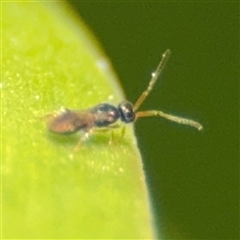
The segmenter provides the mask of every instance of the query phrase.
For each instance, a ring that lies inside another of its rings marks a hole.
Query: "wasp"
[[[200,123],[193,120],[188,119],[168,114],[161,111],[156,110],[138,111],[139,108],[148,96],[152,90],[157,80],[161,74],[169,58],[171,52],[168,48],[163,54],[160,62],[155,72],[153,73],[147,88],[139,97],[135,104],[125,100],[119,103],[118,106],[114,106],[108,103],[102,103],[91,108],[84,110],[74,110],[66,109],[62,112],[58,114],[53,115],[47,123],[49,131],[54,133],[67,135],[77,133],[75,132],[81,131],[84,133],[80,141],[81,142],[97,129],[105,129],[109,130],[120,126],[117,121],[127,124],[135,122],[138,118],[155,116],[162,117],[171,121],[176,122],[180,124],[188,125],[202,131],[203,127]]]

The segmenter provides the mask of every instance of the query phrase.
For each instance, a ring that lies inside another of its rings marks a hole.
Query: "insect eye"
[[[122,102],[121,102],[118,107],[120,113],[121,119],[122,122],[126,123],[130,123],[134,121],[135,117],[135,112],[133,110],[133,106],[130,102],[126,101]]]

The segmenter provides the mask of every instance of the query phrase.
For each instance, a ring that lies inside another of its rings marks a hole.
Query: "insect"
[[[142,93],[134,105],[128,101],[123,101],[116,107],[112,105],[107,103],[103,103],[95,106],[91,108],[84,110],[74,110],[66,109],[62,112],[58,114],[52,116],[48,122],[48,127],[49,131],[59,134],[73,134],[79,131],[83,131],[83,135],[80,140],[80,142],[84,141],[87,137],[97,129],[104,129],[108,130],[121,126],[117,123],[118,119],[119,121],[125,124],[132,123],[138,119],[138,118],[156,116],[165,118],[171,121],[176,122],[180,124],[188,125],[194,127],[199,130],[203,128],[201,124],[193,120],[167,114],[161,111],[154,110],[142,111],[137,111],[152,90],[157,80],[161,74],[168,60],[171,53],[169,49],[164,52],[164,53],[158,66],[155,72],[154,72],[146,90]]]

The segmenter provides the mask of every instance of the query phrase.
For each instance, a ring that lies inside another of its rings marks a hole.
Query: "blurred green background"
[[[161,80],[157,85],[141,109],[159,109],[177,115],[194,119],[202,123],[205,131],[199,132],[194,129],[182,126],[157,118],[141,119],[135,125],[139,147],[143,157],[148,186],[152,199],[152,203],[159,230],[163,232],[164,239],[239,239],[239,151],[238,146],[239,106],[238,102],[239,78],[239,1],[191,2],[150,2],[146,1],[136,2],[79,2],[69,1],[76,11],[80,14],[96,36],[109,56],[118,75],[128,99],[134,102],[147,85],[150,77],[150,73],[155,70],[163,52],[169,47],[172,51],[171,58]]]

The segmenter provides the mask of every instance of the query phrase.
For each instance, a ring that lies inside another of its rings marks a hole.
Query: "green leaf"
[[[21,2],[2,2],[2,78],[1,82],[2,100],[2,238],[9,238],[106,238],[149,238],[153,238],[153,225],[141,160],[131,126],[127,126],[125,137],[121,138],[121,130],[115,130],[113,141],[110,145],[111,132],[96,133],[81,145],[77,152],[73,150],[79,140],[79,134],[68,136],[50,134],[47,129],[45,115],[65,107],[72,109],[84,109],[103,102],[109,102],[115,105],[124,98],[108,61],[96,45],[95,41],[84,25],[66,6],[59,3]]]

